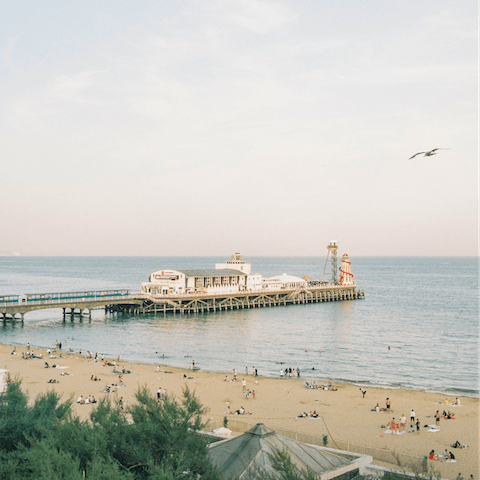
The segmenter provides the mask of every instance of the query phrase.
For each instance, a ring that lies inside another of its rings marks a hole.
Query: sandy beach
[[[379,449],[388,449],[404,454],[427,456],[432,449],[439,455],[446,449],[454,453],[457,462],[429,461],[444,479],[455,479],[459,472],[466,479],[472,475],[475,480],[479,479],[479,398],[459,397],[460,406],[453,405],[457,397],[419,391],[365,387],[365,397],[358,386],[347,384],[335,384],[336,391],[306,388],[304,380],[296,378],[268,378],[245,375],[245,366],[238,366],[237,382],[232,381],[233,372],[215,373],[179,369],[161,365],[145,365],[108,359],[117,363],[117,370],[124,368],[132,372],[123,376],[123,384],[112,366],[105,366],[100,359],[90,359],[77,353],[59,352],[35,349],[36,354],[42,354],[43,358],[24,359],[21,354],[28,349],[17,347],[15,356],[11,346],[0,345],[0,368],[8,369],[11,378],[20,377],[23,390],[28,392],[31,401],[40,393],[53,389],[62,395],[62,399],[73,398],[75,414],[86,420],[94,406],[75,403],[79,396],[94,395],[97,400],[109,395],[113,402],[123,398],[127,405],[135,401],[134,395],[139,386],[146,386],[155,394],[159,388],[165,389],[167,394],[180,395],[185,385],[194,390],[206,409],[205,420],[210,420],[212,427],[220,427],[228,408],[233,412],[243,406],[247,413],[243,415],[226,414],[230,422],[263,423],[273,429],[282,429],[320,436],[328,435],[330,446],[347,442]],[[408,418],[404,434],[395,434],[383,427],[394,418],[397,423],[403,414]],[[438,431],[428,431],[425,425],[435,425],[435,414],[438,409],[441,413],[445,410],[454,413],[455,419],[440,419]],[[410,431],[410,413],[413,408],[422,428],[419,433]],[[388,397],[391,402],[391,412],[377,412],[373,409],[377,403],[384,409]],[[321,419],[297,418],[301,413],[315,411]],[[103,392],[104,386],[118,384],[114,393]],[[456,441],[469,446],[463,449],[450,447]],[[317,385],[328,384],[328,378],[318,376]],[[251,393],[248,398],[243,392],[242,379]],[[45,362],[56,365],[67,368],[45,368]],[[48,383],[51,378],[60,383]],[[92,376],[101,379],[93,382]],[[227,374],[230,381],[224,381]]]

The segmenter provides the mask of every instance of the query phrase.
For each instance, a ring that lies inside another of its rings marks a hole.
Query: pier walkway
[[[365,297],[364,290],[357,290],[356,286],[323,285],[290,289],[251,291],[241,291],[233,293],[201,293],[153,295],[144,293],[132,293],[127,290],[96,291],[90,292],[69,292],[49,294],[35,294],[0,296],[0,320],[10,319],[15,320],[18,314],[23,322],[26,313],[39,310],[50,309],[63,309],[63,315],[78,315],[91,317],[91,313],[94,308],[104,308],[106,312],[142,314],[173,313],[199,313],[251,308],[267,307],[360,299]]]

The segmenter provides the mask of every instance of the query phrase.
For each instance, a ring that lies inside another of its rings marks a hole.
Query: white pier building
[[[307,282],[301,278],[285,274],[263,279],[261,274],[251,274],[251,264],[244,261],[240,253],[235,253],[227,262],[215,265],[215,269],[177,270],[168,269],[158,270],[150,274],[148,282],[142,283],[142,292],[152,295],[185,294],[198,293],[217,294],[256,291],[277,290],[307,286]]]

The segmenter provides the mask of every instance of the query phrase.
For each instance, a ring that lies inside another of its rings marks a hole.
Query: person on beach
[[[411,426],[413,426],[415,422],[415,412],[412,408],[410,415],[411,421]]]
[[[461,404],[459,399],[458,398],[457,396],[456,399],[455,405],[460,406],[460,404]]]
[[[391,402],[389,398],[387,398],[386,401],[386,407],[387,411],[390,411],[391,406]]]
[[[242,379],[242,391],[245,392],[246,390],[246,383],[245,379]]]
[[[159,389],[157,391],[157,400],[160,400],[162,391],[161,387],[159,387]]]
[[[300,378],[300,370],[297,366],[297,378]]]
[[[380,410],[379,404],[378,402],[375,407],[375,410],[378,414]]]
[[[396,434],[396,430],[397,426],[395,419],[396,418],[392,418],[392,420],[386,425],[389,426],[392,432],[392,434]]]
[[[435,451],[432,449],[429,455],[429,460],[436,460]]]
[[[463,476],[462,478],[461,473],[459,473],[456,478],[456,480],[463,480]]]
[[[418,434],[420,431],[421,426],[420,425],[420,421],[418,418],[416,424],[416,430]]]
[[[439,426],[441,414],[440,416],[440,413],[438,409],[435,414],[435,417],[436,425]]]
[[[400,417],[399,425],[402,430],[404,430],[406,427],[407,419],[405,415],[403,413],[401,419]]]
[[[366,393],[366,390],[361,388],[360,386],[359,390],[360,390],[362,394],[362,398],[364,398]]]

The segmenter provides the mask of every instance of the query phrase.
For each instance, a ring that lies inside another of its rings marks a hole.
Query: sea
[[[107,314],[103,309],[93,310],[92,318],[64,317],[61,309],[27,313],[24,322],[0,321],[0,343],[23,347],[28,343],[33,347],[54,347],[56,341],[63,342],[63,350],[90,351],[131,362],[189,368],[193,359],[202,370],[231,374],[234,368],[241,374],[255,366],[261,376],[279,377],[281,368],[300,368],[302,378],[321,381],[347,382],[362,386],[415,389],[453,395],[479,397],[479,266],[477,257],[350,257],[356,287],[365,291],[365,299],[301,305],[295,305],[193,314]],[[0,294],[26,294],[126,288],[138,292],[150,273],[159,269],[209,269],[227,259],[223,257],[46,257],[17,256],[0,258]],[[325,264],[325,257],[247,257],[253,272],[268,276],[285,273],[321,279]]]

